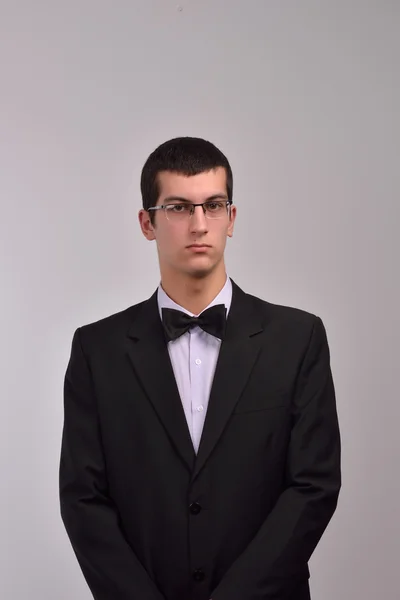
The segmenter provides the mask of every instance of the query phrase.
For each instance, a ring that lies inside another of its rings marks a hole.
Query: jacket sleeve
[[[108,494],[106,472],[90,370],[82,349],[80,337],[80,327],[74,333],[72,342],[71,353],[64,380],[64,422],[62,435],[59,477],[59,487],[61,515],[69,538],[83,574],[95,600],[163,600],[163,597],[128,543],[120,526],[116,508]]]
[[[315,318],[310,340],[299,371],[292,406],[292,425],[286,465],[286,479],[285,488],[271,511],[245,550],[232,565],[211,595],[212,600],[282,600],[294,597],[297,584],[309,574],[307,563],[336,509],[341,483],[341,445],[334,387],[330,364],[330,355],[325,328],[320,318]]]

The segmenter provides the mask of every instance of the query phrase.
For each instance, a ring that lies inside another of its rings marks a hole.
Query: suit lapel
[[[192,473],[194,464],[195,454],[168,351],[158,310],[157,297],[156,291],[151,298],[143,304],[141,311],[132,324],[128,332],[128,341],[127,352],[134,370],[163,425],[172,443]]]
[[[221,346],[211,390],[206,418],[197,457],[196,457],[169,355],[158,310],[157,291],[144,303],[128,331],[127,353],[136,375],[159,417],[172,443],[192,474],[192,482],[202,469],[221,436],[238,401],[261,349],[261,336],[256,335],[263,330],[262,318],[252,297],[246,294],[232,281],[233,293],[231,306],[227,322],[226,335]]]
[[[192,475],[192,481],[197,477],[220,438],[238,401],[261,349],[261,342],[262,336],[258,335],[263,329],[262,318],[252,297],[246,294],[232,281],[233,291],[232,302],[227,322],[226,335],[221,346],[209,400],[208,408],[198,453]]]

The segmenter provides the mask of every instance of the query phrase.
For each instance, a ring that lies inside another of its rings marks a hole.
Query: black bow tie
[[[181,311],[167,308],[162,308],[162,319],[166,338],[168,342],[178,338],[194,326],[198,326],[208,333],[222,340],[224,338],[226,323],[226,308],[224,304],[219,304],[211,307],[202,312],[198,317],[192,317]]]

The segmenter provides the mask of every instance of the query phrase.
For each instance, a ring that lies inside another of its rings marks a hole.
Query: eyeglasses
[[[233,203],[229,200],[217,201],[207,201],[203,203],[195,204],[187,202],[188,203],[174,203],[152,207],[146,210],[151,211],[164,210],[167,220],[175,222],[188,220],[193,214],[196,206],[201,206],[203,210],[205,217],[209,219],[222,219],[229,212],[228,207]]]

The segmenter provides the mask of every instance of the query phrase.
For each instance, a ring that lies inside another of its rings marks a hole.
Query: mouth
[[[206,251],[208,249],[212,247],[206,244],[193,244],[187,247],[187,248],[193,251],[198,251],[198,252],[202,251]]]

